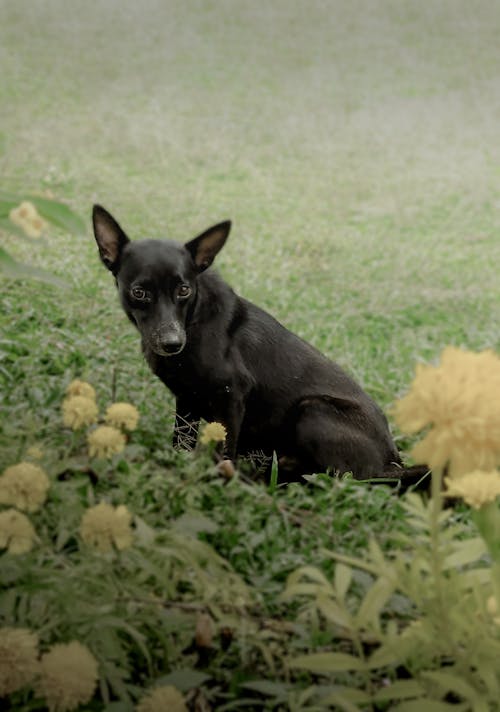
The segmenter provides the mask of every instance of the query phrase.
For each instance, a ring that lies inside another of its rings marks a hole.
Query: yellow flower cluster
[[[129,403],[119,402],[108,406],[105,417],[106,425],[98,427],[87,436],[90,457],[98,457],[102,458],[111,457],[124,449],[126,441],[119,428],[131,431],[137,427],[139,416],[137,409]],[[75,430],[96,423],[98,416],[98,408],[95,399],[96,395],[94,389],[89,383],[75,378],[66,389],[67,396],[62,405],[64,425]]]
[[[96,399],[96,394],[95,390],[92,385],[87,382],[83,381],[79,379],[75,379],[66,387],[66,395],[70,398],[76,396],[82,396],[89,399],[94,400]]]
[[[500,474],[495,470],[487,472],[479,470],[476,470],[456,478],[445,478],[445,482],[447,486],[447,496],[461,498],[470,506],[477,509],[495,500],[500,494]]]
[[[76,395],[65,399],[62,406],[63,412],[63,422],[65,426],[76,430],[82,427],[90,425],[96,422],[98,414],[98,408],[96,402],[91,398],[81,395]]]
[[[67,644],[56,644],[38,660],[38,637],[36,633],[24,628],[2,627],[0,631],[0,697],[4,697],[20,690],[29,685],[33,687],[37,695],[45,699],[49,712],[69,712],[90,701],[94,695],[98,678],[98,666],[97,662],[86,646],[74,641]]]
[[[23,201],[20,205],[10,211],[9,216],[11,222],[22,229],[28,237],[39,238],[48,225],[39,214],[34,204],[28,201]]]
[[[50,485],[49,479],[43,469],[26,461],[21,463],[8,467],[0,477],[0,503],[17,507],[19,509],[30,512],[37,511],[45,501],[47,492]]]
[[[150,692],[144,697],[140,701],[136,708],[136,712],[158,712],[162,711],[175,712],[187,712],[188,709],[186,705],[182,694],[174,686],[169,685],[158,687]]]
[[[132,405],[125,402],[117,402],[108,407],[106,412],[105,419],[106,423],[117,428],[123,428],[129,431],[135,430],[137,426],[139,418],[139,411]]]
[[[87,440],[89,448],[89,457],[107,458],[119,453],[124,449],[126,443],[124,435],[120,431],[113,427],[109,426],[100,426],[87,435]]]
[[[45,699],[50,712],[68,712],[90,701],[94,694],[98,678],[98,666],[97,662],[86,646],[76,641],[65,644],[56,644],[40,658],[40,676],[36,684],[36,693]]]
[[[22,554],[31,550],[36,537],[35,531],[28,518],[23,514],[14,509],[9,509],[4,511],[0,512],[0,549],[7,548],[8,552],[12,554]]]
[[[38,672],[38,638],[36,634],[27,629],[21,628],[1,627],[0,632],[0,698],[22,689],[33,681]]]
[[[221,423],[217,422],[211,422],[206,424],[202,430],[200,437],[200,442],[205,445],[211,443],[223,442],[226,440],[227,432],[225,428]]]
[[[132,516],[126,506],[120,505],[115,509],[112,505],[103,502],[88,509],[83,515],[80,527],[80,533],[84,542],[104,553],[112,551],[114,546],[121,550],[131,546],[133,538],[131,526]]]
[[[413,447],[412,454],[416,461],[427,464],[431,469],[442,469],[447,466],[448,475],[453,479],[476,469],[489,470],[500,464],[500,359],[491,349],[477,354],[448,346],[442,353],[440,364],[436,367],[419,365],[409,393],[396,404],[394,411],[396,422],[404,432],[413,433],[429,428],[423,439]]]

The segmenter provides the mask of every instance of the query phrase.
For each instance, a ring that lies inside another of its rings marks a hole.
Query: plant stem
[[[432,473],[432,479],[431,492],[432,496],[431,503],[430,531],[431,539],[431,550],[432,570],[434,582],[434,587],[439,621],[444,624],[446,620],[446,607],[443,595],[442,578],[443,574],[442,569],[442,559],[440,543],[439,539],[440,535],[440,517],[442,510],[442,504],[443,498],[442,491],[443,473],[441,469],[435,469]]]

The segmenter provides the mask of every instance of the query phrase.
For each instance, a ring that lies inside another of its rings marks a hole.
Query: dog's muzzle
[[[184,331],[180,325],[176,324],[168,328],[169,329],[162,328],[153,333],[151,341],[151,345],[154,352],[161,356],[175,356],[182,352],[186,343],[186,336]]]

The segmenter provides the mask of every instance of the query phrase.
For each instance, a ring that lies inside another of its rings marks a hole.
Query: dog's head
[[[146,240],[130,241],[116,220],[101,206],[95,205],[93,209],[93,220],[94,232],[102,262],[114,275],[123,307],[129,318],[138,328],[145,346],[160,356],[171,356],[179,354],[186,344],[186,329],[188,317],[195,302],[198,288],[197,277],[210,266],[227,239],[232,224],[228,221],[217,224],[184,245],[168,240]]]

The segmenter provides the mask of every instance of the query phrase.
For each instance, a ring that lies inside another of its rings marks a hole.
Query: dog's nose
[[[173,355],[181,351],[184,345],[184,341],[177,336],[172,336],[170,337],[165,337],[160,340],[160,346],[162,350],[165,354]]]

